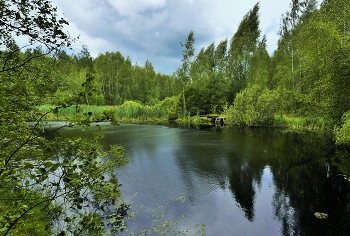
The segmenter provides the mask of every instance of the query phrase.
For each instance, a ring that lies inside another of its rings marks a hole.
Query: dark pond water
[[[191,236],[197,231],[195,224],[205,224],[206,235],[350,235],[350,182],[338,174],[350,171],[350,155],[334,151],[332,140],[325,134],[301,133],[290,133],[267,129],[238,129],[221,131],[216,129],[172,128],[166,126],[144,125],[123,125],[117,126],[102,125],[101,131],[94,127],[82,132],[79,127],[61,129],[57,134],[64,137],[81,136],[90,137],[92,132],[104,132],[105,136],[102,141],[106,147],[117,142],[126,148],[126,156],[130,163],[117,171],[125,200],[132,203],[133,210],[138,213],[132,221],[127,222],[130,231],[136,231],[149,227],[155,219],[150,212],[155,209],[159,214],[164,213],[164,219],[179,220],[183,214],[188,221],[183,220],[179,227]],[[328,213],[328,218],[322,220],[315,217],[314,212]]]

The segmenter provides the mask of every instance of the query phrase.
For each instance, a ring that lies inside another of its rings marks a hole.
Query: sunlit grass
[[[274,126],[279,127],[286,127],[294,129],[299,129],[318,130],[322,130],[329,129],[330,127],[331,122],[329,122],[326,118],[322,117],[299,117],[283,115],[282,116],[278,115],[276,115],[274,121]]]
[[[49,120],[63,120],[76,121],[85,119],[89,116],[90,121],[105,121],[113,117],[117,122],[134,123],[164,123],[168,118],[168,111],[162,107],[156,106],[148,106],[140,104],[135,102],[133,103],[129,103],[118,106],[105,106],[83,105],[76,105],[65,108],[59,108],[56,112],[54,111],[55,107],[54,105],[42,105],[37,108],[43,113],[47,112],[52,111],[52,112],[46,115],[44,119]]]

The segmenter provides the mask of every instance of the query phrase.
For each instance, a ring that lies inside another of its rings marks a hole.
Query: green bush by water
[[[342,120],[342,125],[338,127],[335,128],[335,132],[336,144],[339,145],[346,146],[350,146],[350,111],[349,111],[345,113]]]

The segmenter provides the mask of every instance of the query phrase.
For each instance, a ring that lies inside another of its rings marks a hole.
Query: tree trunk
[[[183,108],[184,118],[186,114],[186,110],[185,97],[185,87],[183,84],[183,89],[182,93],[183,97]]]

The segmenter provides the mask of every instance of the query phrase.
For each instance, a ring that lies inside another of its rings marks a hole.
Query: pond
[[[137,212],[133,220],[126,222],[129,229],[125,234],[145,228],[149,228],[153,221],[164,214],[160,221],[167,219],[174,221],[180,220],[178,227],[189,235],[197,233],[196,224],[205,224],[205,235],[350,235],[350,182],[341,174],[349,169],[349,155],[334,151],[333,142],[329,135],[304,132],[300,133],[285,132],[272,129],[235,129],[223,131],[217,128],[203,129],[174,127],[159,125],[145,125],[123,124],[116,126],[101,124],[101,131],[95,126],[82,132],[80,127],[66,128],[58,131],[57,135],[64,137],[82,136],[89,137],[95,132],[101,132],[105,135],[101,142],[107,147],[111,144],[120,144],[126,148],[126,157],[129,163],[116,171],[124,199],[132,204],[133,211]],[[325,213],[329,216],[325,219],[319,219],[313,214],[316,212]],[[156,216],[152,215],[151,211],[157,211]]]

